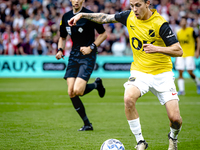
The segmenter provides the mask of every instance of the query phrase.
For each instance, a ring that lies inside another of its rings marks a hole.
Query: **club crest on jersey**
[[[83,28],[81,27],[80,26],[78,30],[81,34],[83,32]]]
[[[150,37],[155,37],[155,31],[153,30],[149,30],[149,33]]]
[[[71,27],[66,27],[66,31],[67,31],[70,36],[71,34]]]
[[[129,80],[130,81],[132,82],[135,81],[136,77],[130,77]]]

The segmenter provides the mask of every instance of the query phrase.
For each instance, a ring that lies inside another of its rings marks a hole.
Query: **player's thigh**
[[[81,96],[84,92],[86,87],[87,81],[81,78],[77,77],[74,84],[74,91],[76,91],[76,92],[81,94]]]
[[[175,62],[175,66],[176,70],[184,70],[185,68],[185,58],[181,57],[177,57]]]
[[[184,58],[186,59],[186,70],[195,70],[195,62],[194,57],[188,57]]]
[[[137,89],[139,88],[133,85],[130,84],[126,86],[124,94],[124,98],[125,104],[131,102],[135,103],[137,100],[141,95],[141,93],[139,89]]]
[[[75,96],[73,94],[74,85],[75,81],[75,78],[73,77],[69,77],[67,78],[68,92],[69,96],[71,97]]]
[[[180,116],[180,113],[178,101],[177,99],[172,99],[174,100],[171,100],[165,103],[165,107],[166,107],[167,114],[170,120],[173,118],[175,119],[173,120],[179,120]]]

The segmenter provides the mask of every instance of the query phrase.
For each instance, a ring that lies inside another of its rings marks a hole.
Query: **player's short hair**
[[[148,0],[144,0],[145,4]]]

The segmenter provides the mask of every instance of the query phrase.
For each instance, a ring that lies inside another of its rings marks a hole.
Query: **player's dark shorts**
[[[85,80],[86,81],[88,81],[94,69],[95,64],[96,60],[96,55],[91,56],[87,57],[85,54],[85,57],[69,57],[69,59],[67,69],[65,74],[64,79],[67,79],[69,77],[79,77]]]

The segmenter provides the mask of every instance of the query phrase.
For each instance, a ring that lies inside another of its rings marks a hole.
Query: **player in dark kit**
[[[66,37],[70,34],[73,44],[72,49],[70,53],[67,69],[64,77],[67,81],[68,87],[68,93],[73,105],[75,109],[82,119],[85,125],[77,131],[84,131],[93,130],[93,127],[88,118],[83,104],[79,97],[84,95],[90,92],[94,89],[97,89],[100,97],[104,97],[105,93],[105,89],[102,83],[101,78],[96,78],[95,82],[90,84],[87,83],[94,68],[96,60],[97,46],[99,46],[107,37],[106,31],[102,25],[93,22],[86,19],[82,19],[78,21],[76,26],[70,27],[68,21],[75,15],[81,12],[94,13],[83,6],[84,0],[71,0],[72,6],[72,10],[64,14],[60,23],[60,37],[58,43],[58,51],[56,55],[57,59],[63,58],[63,51],[65,47],[66,41]],[[95,40],[95,29],[99,34]]]

